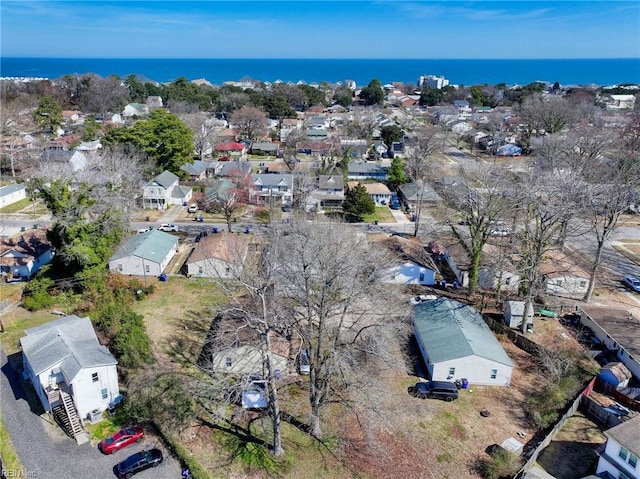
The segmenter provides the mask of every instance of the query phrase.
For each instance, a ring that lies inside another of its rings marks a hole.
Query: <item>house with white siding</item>
[[[605,433],[607,440],[604,451],[600,453],[596,473],[598,477],[607,477],[623,479],[640,479],[640,414],[609,429]]]
[[[248,252],[249,238],[245,235],[239,235],[225,232],[205,236],[197,243],[185,265],[187,276],[218,278],[230,278],[237,277],[242,270]]]
[[[79,418],[86,418],[92,410],[104,411],[120,395],[116,367],[117,361],[105,346],[100,345],[89,317],[70,315],[48,323],[25,330],[26,335],[20,339],[22,349],[25,378],[29,379],[45,411],[51,412],[53,408],[61,404],[61,392],[70,396]]]
[[[629,369],[636,379],[640,379],[640,320],[626,309],[594,306],[580,306],[578,310],[580,314],[580,323],[590,329],[596,338],[602,342],[617,358],[621,362]]]
[[[180,205],[191,200],[192,196],[192,189],[189,187],[180,186],[178,176],[166,170],[157,176],[143,186],[143,194],[141,200],[143,209],[152,209],[165,210],[171,205],[175,204]]]
[[[249,194],[250,200],[257,205],[282,204],[280,205],[290,204],[292,199],[293,183],[293,175],[279,174],[251,174],[251,186]]]
[[[178,250],[178,238],[171,234],[153,229],[149,231],[129,237],[115,254],[110,258],[108,263],[110,271],[128,275],[147,276],[156,277],[163,273],[165,269]]]
[[[26,188],[23,184],[14,183],[0,187],[0,208],[13,204],[17,202],[26,198]]]
[[[47,230],[34,230],[26,231],[12,237],[6,237],[0,238],[0,273],[9,280],[28,280],[34,275],[44,266],[50,263],[54,255],[54,249],[47,239]]]
[[[360,183],[355,181],[351,181],[347,183],[348,189],[353,189],[360,184],[364,187],[367,193],[372,199],[376,206],[382,206],[386,205],[390,202],[392,193],[386,185],[382,183]]]
[[[427,368],[431,380],[451,381],[465,379],[471,384],[497,386],[509,386],[514,364],[500,344],[479,313],[473,308],[447,298],[440,298],[435,300],[424,302],[414,306],[413,313],[414,331],[418,346]]]
[[[577,299],[581,299],[586,293],[589,287],[590,281],[590,274],[561,252],[556,250],[550,250],[547,254],[545,259],[541,265],[540,270],[544,284],[545,292],[552,295]]]
[[[389,266],[381,273],[381,281],[386,283],[395,284],[413,284],[418,285],[433,286],[436,281],[436,274],[440,274],[431,256],[425,249],[421,243],[415,239],[409,239],[398,236],[392,236],[379,242],[386,247],[394,259]]]

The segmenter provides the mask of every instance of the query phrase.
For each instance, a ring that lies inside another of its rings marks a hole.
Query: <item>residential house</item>
[[[244,266],[248,251],[249,241],[247,236],[224,232],[205,236],[199,241],[191,253],[185,265],[187,276],[218,278],[233,278],[238,276]]]
[[[605,101],[607,109],[612,110],[619,110],[624,109],[633,110],[635,105],[636,97],[635,95],[630,95],[610,95]]]
[[[216,170],[215,176],[223,178],[233,179],[242,178],[249,175],[251,171],[251,165],[249,162],[235,161],[231,161],[227,162],[220,162]]]
[[[352,181],[347,184],[348,188],[352,189],[356,187],[358,184],[362,184],[371,198],[372,198],[376,206],[382,206],[388,204],[391,198],[392,193],[387,186],[382,183],[361,183],[354,181]]]
[[[264,350],[261,346],[261,337],[253,328],[247,328],[244,319],[234,317],[229,314],[218,314],[213,320],[201,355],[198,362],[200,366],[215,373],[223,373],[263,378],[266,376]],[[283,375],[288,373],[289,367],[291,350],[289,340],[272,332],[270,336],[272,353],[273,369]]]
[[[381,277],[382,282],[393,284],[410,284],[432,286],[436,283],[436,276],[439,272],[429,253],[427,253],[421,243],[414,239],[407,239],[397,236],[392,236],[380,242],[395,256],[396,260],[392,262],[392,265],[383,271]]]
[[[290,204],[292,199],[293,183],[293,175],[287,174],[251,174],[251,189],[249,193],[249,199],[258,205],[281,204],[281,205]]]
[[[180,177],[166,170],[164,172],[156,176],[143,187],[142,203],[142,207],[146,209],[151,209],[166,210],[170,205],[175,204],[180,205],[189,201],[192,197],[192,189],[189,187],[182,187],[178,183]]]
[[[318,179],[318,188],[310,193],[307,202],[308,209],[315,207],[316,211],[320,212],[328,209],[341,208],[345,197],[344,188],[344,179],[342,175],[320,175]]]
[[[70,150],[60,147],[55,147],[51,148],[48,148],[43,151],[40,157],[40,163],[51,165],[56,163],[70,166],[74,172],[84,170],[88,162],[88,158],[83,151],[75,150]]]
[[[148,96],[145,103],[149,110],[152,110],[160,108],[164,107],[163,106],[163,101],[161,97],[159,96]]]
[[[422,206],[426,206],[435,207],[442,204],[442,199],[430,185],[426,183],[423,183],[420,188],[416,183],[408,183],[399,186],[398,195],[401,201],[409,207],[410,211],[415,211],[419,198],[422,197]]]
[[[34,275],[44,266],[50,263],[54,255],[54,251],[52,245],[48,242],[46,230],[37,229],[23,232],[18,235],[11,237],[4,237],[0,238],[0,273],[9,280],[28,280]]]
[[[452,103],[453,107],[457,109],[459,113],[471,113],[471,109],[468,100],[454,100]]]
[[[251,153],[255,155],[256,154],[260,154],[268,156],[279,157],[282,151],[282,146],[280,143],[266,142],[256,142],[251,145]]]
[[[372,179],[380,181],[387,180],[388,168],[377,162],[372,162],[350,161],[348,165],[348,179],[355,180]]]
[[[207,173],[210,167],[212,162],[197,160],[192,163],[186,163],[182,165],[180,169],[186,172],[189,176],[189,181],[199,181],[203,180],[207,177]]]
[[[130,275],[157,277],[162,274],[178,250],[178,238],[172,234],[152,229],[152,230],[129,237],[113,256],[108,260],[109,271]]]
[[[581,299],[587,292],[590,282],[590,274],[575,264],[575,262],[558,250],[552,250],[547,253],[547,257],[540,267],[545,293],[557,296]]]
[[[520,274],[518,266],[520,259],[518,255],[512,254],[508,254],[504,249],[502,244],[495,245],[488,243],[483,246],[481,265],[478,272],[478,284],[481,288],[505,293],[517,293],[520,285]],[[461,256],[465,253],[458,248],[454,248],[456,254]]]
[[[31,383],[45,411],[52,413],[54,417],[59,413],[68,418],[78,443],[88,441],[82,427],[81,420],[95,413],[104,411],[120,395],[116,368],[117,362],[107,348],[99,343],[91,322],[90,318],[70,315],[42,325],[26,329],[25,336],[20,339],[23,359],[24,375]]]
[[[13,183],[0,187],[0,208],[8,206],[24,199],[27,197],[26,192],[26,188],[24,184],[16,183]]]
[[[600,453],[596,473],[598,477],[604,477],[618,479],[640,479],[640,414],[605,431],[607,440],[604,451]]]
[[[229,198],[231,193],[236,189],[236,185],[234,182],[224,179],[217,180],[211,180],[207,183],[208,185],[205,189],[204,193],[204,197],[206,202],[218,202],[225,201]]]
[[[629,369],[636,379],[640,379],[640,321],[626,309],[594,306],[579,306],[580,320],[581,324],[591,329],[595,337],[599,340]]]
[[[126,119],[129,118],[144,117],[149,114],[149,108],[146,104],[136,103],[130,103],[125,106],[121,116]]]
[[[337,145],[330,141],[305,141],[296,143],[296,151],[299,153],[309,155],[311,156],[326,155],[333,153],[338,156],[342,153],[339,148],[339,144]]]
[[[243,143],[233,141],[231,142],[227,142],[216,145],[215,150],[218,154],[228,157],[239,159],[243,159],[246,157],[247,149],[247,145]]]
[[[509,386],[514,365],[479,313],[473,308],[447,298],[440,298],[435,300],[421,303],[413,308],[413,320],[415,337],[424,360],[431,380],[446,380],[467,379],[469,383],[478,385]]]

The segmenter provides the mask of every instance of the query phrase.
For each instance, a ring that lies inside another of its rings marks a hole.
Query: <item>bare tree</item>
[[[268,119],[265,113],[258,108],[245,106],[232,113],[230,121],[238,131],[241,136],[250,140],[254,140],[262,137],[267,134],[268,123]]]
[[[525,152],[530,151],[531,145],[531,137],[560,132],[573,121],[574,115],[574,111],[571,106],[565,99],[556,97],[550,98],[543,97],[542,95],[533,95],[525,98],[520,106],[515,109],[523,125],[521,136],[521,143]]]
[[[215,120],[209,115],[203,112],[197,112],[199,113],[180,115],[183,122],[193,131],[194,137],[195,150],[197,157],[202,161],[207,154],[210,154],[217,141],[217,137],[216,132],[218,128]]]
[[[407,156],[405,163],[409,176],[415,185],[416,189],[416,203],[414,227],[414,237],[418,235],[424,199],[425,189],[432,174],[432,155],[438,150],[436,133],[434,129],[424,129],[416,132],[409,145],[407,145]]]
[[[371,395],[379,396],[385,389],[378,381],[378,371],[391,357],[390,345],[397,344],[396,334],[404,328],[392,318],[401,312],[392,309],[402,302],[394,302],[391,291],[383,286],[378,275],[386,263],[385,258],[369,247],[364,237],[355,234],[347,226],[336,223],[312,224],[301,222],[294,225],[283,238],[283,247],[280,252],[276,286],[277,295],[289,301],[295,314],[296,326],[310,352],[310,432],[316,437],[323,437],[322,420],[324,409],[335,400],[344,406],[357,408],[365,396],[368,405],[374,410],[376,401],[370,401]]]
[[[504,176],[500,174],[499,170],[489,168],[476,172],[473,176],[467,175],[467,183],[459,185],[454,188],[443,188],[442,193],[444,198],[462,214],[464,223],[468,226],[468,235],[459,226],[451,221],[450,228],[454,236],[462,246],[469,259],[469,281],[468,288],[470,293],[474,293],[478,285],[480,267],[482,258],[483,248],[496,224],[505,218],[512,216],[513,204],[509,198],[508,193],[510,185]],[[476,183],[480,187],[472,188],[469,184]]]

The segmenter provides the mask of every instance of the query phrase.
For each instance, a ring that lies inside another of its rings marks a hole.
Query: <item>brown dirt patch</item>
[[[538,464],[557,479],[570,479],[586,476],[594,471],[594,467],[598,457],[594,451],[597,446],[606,442],[606,437],[601,431],[599,426],[577,411],[566,423],[554,439],[538,458]]]

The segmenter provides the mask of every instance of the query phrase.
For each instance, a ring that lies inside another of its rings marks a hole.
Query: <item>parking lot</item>
[[[13,369],[7,360],[4,350],[0,350],[1,375],[0,382],[0,411],[4,424],[8,430],[15,449],[24,469],[20,471],[6,471],[6,477],[60,478],[69,479],[85,479],[89,478],[108,479],[117,477],[114,468],[116,464],[139,450],[156,447],[162,450],[165,460],[160,466],[140,472],[135,478],[174,479],[180,477],[181,469],[178,461],[169,455],[159,439],[149,436],[143,441],[110,456],[103,455],[94,444],[87,443],[78,447],[75,440],[66,436],[60,428],[49,420],[46,415],[42,417],[32,412],[24,391],[20,374]]]

